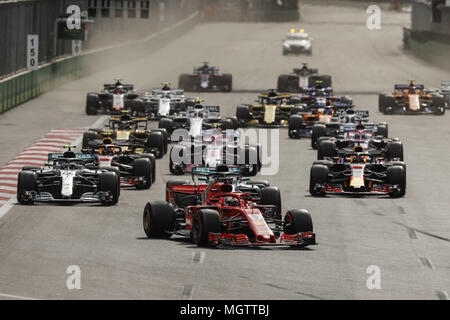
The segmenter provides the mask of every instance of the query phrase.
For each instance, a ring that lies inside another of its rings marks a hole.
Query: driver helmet
[[[232,196],[228,196],[224,198],[225,205],[230,206],[238,206],[239,204],[239,203],[238,199]]]

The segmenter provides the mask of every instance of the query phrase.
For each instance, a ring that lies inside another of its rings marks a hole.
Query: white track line
[[[27,297],[23,296],[12,295],[8,294],[0,293],[0,297],[4,297],[9,298],[21,300],[40,300],[36,298]]]

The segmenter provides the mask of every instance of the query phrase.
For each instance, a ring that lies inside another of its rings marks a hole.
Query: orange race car
[[[436,91],[430,90],[425,90],[423,84],[415,84],[413,80],[411,80],[409,85],[395,84],[393,94],[379,94],[379,111],[385,114],[428,114],[443,115],[445,112],[445,98]]]

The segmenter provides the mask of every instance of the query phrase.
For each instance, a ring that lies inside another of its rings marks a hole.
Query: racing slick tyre
[[[89,141],[92,140],[98,139],[98,137],[97,133],[89,131],[83,133],[82,144],[82,148],[84,149],[88,149],[89,147]]]
[[[233,120],[229,119],[223,119],[222,118],[221,123],[222,130],[234,130],[234,125]]]
[[[244,172],[245,174],[250,176],[254,176],[258,173],[259,169],[259,165],[258,160],[259,160],[257,148],[252,146],[247,146],[246,145],[244,154],[245,158],[243,162],[241,160],[239,164],[251,165],[250,166],[250,168]]]
[[[248,106],[238,106],[236,110],[236,116],[238,120],[241,127],[245,127],[247,126],[249,121],[250,121],[250,111]]]
[[[36,191],[37,189],[37,176],[35,172],[29,171],[21,171],[18,176],[17,191],[17,201],[21,204],[33,204],[33,200],[24,199],[23,195],[24,195],[25,192],[30,191]]]
[[[388,143],[386,153],[386,157],[388,160],[392,160],[397,159],[401,161],[405,160],[404,159],[403,145],[401,141],[392,141]]]
[[[117,178],[119,187],[118,192],[119,190],[119,197],[120,195],[120,190],[121,192],[120,185],[120,169],[118,167],[114,167],[113,166],[109,167],[101,167],[101,169],[111,172],[117,173],[116,174]]]
[[[193,88],[192,78],[190,74],[181,74],[179,78],[179,86],[177,86],[181,89],[183,89],[186,91],[191,91],[195,88]]]
[[[303,120],[302,116],[298,115],[291,115],[288,120],[288,137],[292,139],[301,137],[298,131],[302,129],[303,127]]]
[[[445,98],[442,96],[435,95],[433,98],[433,103],[432,103],[434,110],[435,108],[434,114],[437,115],[444,115],[445,113],[445,108],[446,104],[445,102]]]
[[[404,167],[399,165],[399,166],[395,165],[395,166],[388,167],[387,172],[387,176],[388,184],[391,185],[397,185],[399,189],[398,192],[389,193],[390,197],[402,197],[405,195],[406,191],[406,172]]]
[[[143,219],[143,225],[145,234],[149,238],[167,238],[171,237],[170,229],[172,231],[174,227],[175,217],[175,212],[173,208],[169,203],[161,201],[156,201],[154,202],[148,202],[144,208]]]
[[[277,87],[277,91],[280,92],[291,92],[290,90],[289,75],[280,75],[278,78]]]
[[[320,164],[315,164],[311,167],[310,174],[310,181],[309,190],[311,195],[313,196],[317,196],[324,195],[324,193],[323,192],[316,189],[316,185],[318,184],[322,185],[327,183],[328,177],[328,173],[329,171],[327,166]]]
[[[165,129],[170,136],[173,132],[174,128],[173,120],[169,118],[163,118],[159,121],[158,128],[163,129]]]
[[[274,206],[278,209],[274,218],[277,219],[281,219],[282,210],[281,205],[281,196],[280,191],[278,187],[266,187],[261,190],[261,204],[264,205],[272,205]]]
[[[167,154],[168,148],[169,135],[166,129],[162,128],[158,128],[160,129],[155,129],[151,131],[155,132],[159,132],[163,135],[164,139],[164,155]]]
[[[148,138],[147,142],[147,146],[150,148],[154,148],[158,149],[155,155],[158,160],[164,156],[165,145],[164,136],[161,132],[151,132]]]
[[[334,141],[325,140],[320,142],[318,145],[317,152],[317,159],[320,160],[324,160],[324,157],[333,158],[336,154],[336,145]]]
[[[146,111],[144,102],[140,99],[134,99],[136,100],[131,100],[130,104],[130,108],[133,113],[141,115],[145,114]]]
[[[232,121],[233,125],[233,130],[238,130],[239,126],[239,122],[237,118],[237,117],[234,116],[232,117],[227,118],[230,119]]]
[[[182,146],[177,145],[173,146],[170,153],[169,164],[169,172],[175,175],[180,175],[184,174],[183,170],[180,168],[174,168],[174,165],[183,164],[181,163],[176,163],[172,160],[175,159],[183,159],[184,157],[185,148]]]
[[[207,246],[210,244],[209,239],[209,233],[222,233],[222,226],[219,214],[216,210],[208,209],[201,209],[196,212],[194,216],[193,227],[191,233],[192,241],[199,246]]]
[[[86,107],[86,114],[91,115],[95,115],[98,113],[99,103],[99,98],[97,94],[93,93],[89,93],[87,94]]]
[[[317,149],[318,147],[318,140],[320,137],[327,136],[327,128],[325,125],[321,124],[314,124],[312,129],[311,140],[311,146],[313,149]]]
[[[153,179],[152,178],[152,170],[151,163],[150,159],[146,158],[137,158],[133,163],[133,174],[137,177],[142,177],[146,180],[136,185],[136,189],[148,189],[151,187]]]
[[[116,205],[119,199],[119,190],[120,186],[118,182],[117,176],[115,172],[102,172],[99,176],[99,188],[98,186],[99,191],[108,192],[109,190],[111,197],[112,195],[112,199],[102,201],[102,205]]]
[[[388,138],[388,125],[386,124],[381,124],[377,125],[377,135],[382,136],[384,138]]]
[[[152,185],[156,180],[156,160],[154,155],[152,154],[142,154],[142,158],[147,158],[149,159],[151,163],[152,173]]]
[[[313,224],[311,216],[307,210],[303,209],[291,209],[286,213],[284,221],[285,221],[285,233],[290,235],[297,234],[301,232],[313,232]]]
[[[394,97],[389,95],[385,95],[383,99],[383,105],[382,110],[383,114],[387,114],[391,113],[392,108],[396,107],[395,106],[395,99]]]
[[[379,94],[378,101],[378,109],[380,113],[385,113],[385,99],[386,95],[384,94]]]
[[[224,87],[223,91],[226,92],[231,92],[232,90],[232,75],[230,74],[223,74],[222,80],[223,82]]]

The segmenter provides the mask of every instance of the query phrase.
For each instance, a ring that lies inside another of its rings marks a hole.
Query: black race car
[[[302,93],[306,89],[315,87],[320,84],[325,87],[332,87],[332,77],[329,75],[318,75],[318,69],[307,68],[307,63],[303,63],[303,66],[300,68],[294,68],[293,73],[289,74],[283,74],[278,77],[277,91],[282,92]]]
[[[212,66],[210,67],[206,61],[202,66],[194,68],[193,74],[184,74],[180,75],[179,80],[179,87],[187,91],[217,91],[228,92],[232,91],[232,74],[219,74],[219,68]]]
[[[88,115],[105,114],[118,114],[123,110],[141,110],[144,108],[143,101],[139,99],[139,94],[135,92],[133,84],[122,84],[120,79],[117,79],[114,84],[104,84],[104,87],[102,91],[98,93],[91,92],[87,94],[86,107],[86,112]]]

